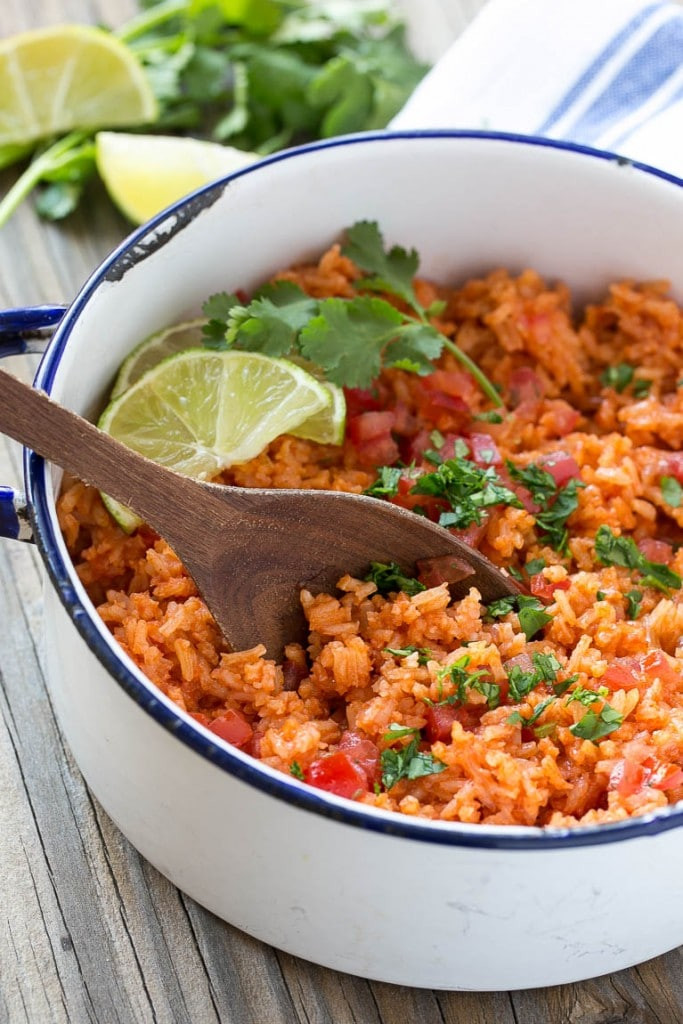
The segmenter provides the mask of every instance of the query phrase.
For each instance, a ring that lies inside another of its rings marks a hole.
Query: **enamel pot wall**
[[[65,736],[94,795],[123,832],[151,863],[205,907],[252,935],[311,961],[368,978],[440,989],[504,990],[569,982],[623,968],[683,943],[683,807],[609,826],[563,831],[431,823],[369,809],[309,788],[262,765],[203,730],[155,689],[119,649],[91,606],[67,555],[54,512],[61,472],[27,452],[25,485],[33,533],[47,570],[45,625],[51,695]],[[424,275],[452,281],[498,266],[536,268],[547,277],[566,280],[580,301],[598,295],[610,279],[667,277],[683,299],[683,193],[680,181],[602,153],[535,139],[471,133],[361,135],[285,152],[200,190],[137,231],[99,267],[69,308],[5,313],[6,351],[25,347],[25,331],[62,318],[40,366],[36,385],[85,416],[96,414],[123,358],[136,342],[155,330],[197,313],[205,297],[221,289],[251,288],[276,270],[320,253],[358,218],[378,220],[388,242],[417,247]],[[26,535],[19,497],[5,488],[0,493],[0,522],[7,536]]]

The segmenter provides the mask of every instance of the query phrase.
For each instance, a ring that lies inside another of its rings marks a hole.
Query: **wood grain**
[[[61,737],[44,683],[41,640],[42,570],[30,545],[0,543],[0,789],[0,1022],[8,1024],[387,1024],[678,1024],[683,1021],[683,957],[680,949],[636,968],[582,984],[511,993],[442,993],[373,983],[306,964],[244,936],[183,896],[136,853],[91,797]],[[128,226],[94,186],[87,204],[64,226],[40,223],[27,203],[0,233],[0,306],[68,302],[107,252],[127,234]],[[67,20],[119,24],[136,11],[135,0],[0,0],[0,34]],[[474,16],[484,0],[401,0],[413,27],[413,40],[425,57],[437,56]],[[18,447],[0,439],[0,482],[20,483]],[[7,368],[29,379],[36,361],[17,357],[7,361]],[[4,192],[13,176],[0,174],[0,192]],[[638,899],[636,884],[624,898]]]

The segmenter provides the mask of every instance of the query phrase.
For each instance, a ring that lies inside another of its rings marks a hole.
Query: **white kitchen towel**
[[[491,0],[428,74],[390,126],[395,129],[438,128],[482,129],[536,135],[571,141],[613,151],[683,177],[683,5],[667,2],[652,3],[641,0]]]

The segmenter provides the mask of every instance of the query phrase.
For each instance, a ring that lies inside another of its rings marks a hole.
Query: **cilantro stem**
[[[153,29],[157,28],[174,17],[188,12],[189,6],[188,0],[164,0],[166,1],[138,14],[112,33],[122,41],[128,43]]]
[[[72,159],[73,151],[79,147],[87,137],[87,133],[81,131],[71,133],[61,138],[32,161],[15,182],[0,202],[0,228],[4,225],[45,175],[64,166]]]
[[[460,348],[447,338],[444,338],[443,344],[461,364],[475,379],[486,396],[498,407],[503,407],[504,404],[497,390],[493,384],[481,370]]]

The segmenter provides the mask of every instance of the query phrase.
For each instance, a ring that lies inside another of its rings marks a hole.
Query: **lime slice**
[[[99,172],[112,199],[124,215],[135,223],[142,223],[186,194],[216,178],[254,162],[259,156],[235,148],[192,138],[156,135],[141,135],[113,132],[99,132],[96,137],[96,161]]]
[[[330,393],[309,373],[289,361],[241,351],[214,352],[198,349],[186,351],[170,357],[146,373],[129,389],[109,404],[100,418],[99,427],[139,453],[182,474],[200,479],[210,479],[229,466],[255,457],[278,435],[290,432],[331,402]],[[128,532],[141,521],[121,505],[105,496],[105,503],[116,520]]]
[[[170,356],[182,351],[200,347],[202,342],[202,329],[207,320],[202,318],[184,322],[164,328],[148,337],[137,345],[121,365],[110,396],[112,400],[118,397],[135,383],[148,371]]]
[[[296,437],[313,441],[323,444],[341,445],[344,441],[346,417],[346,400],[342,389],[331,382],[320,380],[321,385],[329,392],[331,401],[327,406],[307,419],[298,427],[290,429],[289,433]]]
[[[77,25],[64,25],[27,32],[0,40],[0,145],[23,144],[56,134],[62,134],[72,130],[154,122],[158,114],[157,103],[145,73],[130,50],[114,36],[97,28]]]

